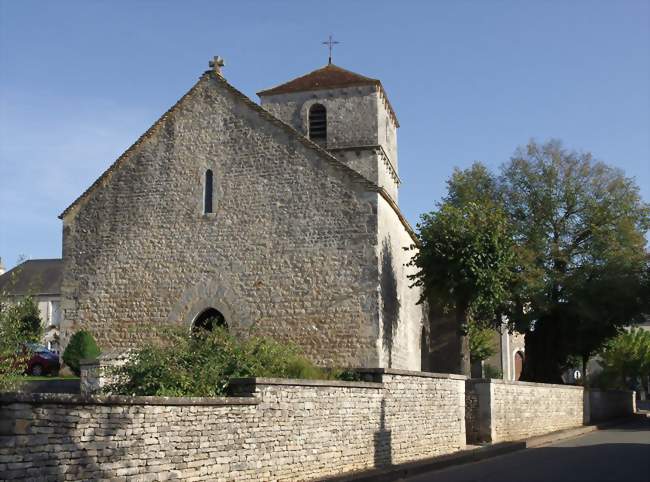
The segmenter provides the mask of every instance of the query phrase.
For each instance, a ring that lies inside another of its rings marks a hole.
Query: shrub
[[[601,373],[592,378],[591,384],[602,388],[617,389],[642,389],[647,390],[647,380],[650,375],[650,332],[639,328],[633,328],[629,331],[625,331],[607,341],[599,354],[601,359],[600,363],[603,369]]]
[[[25,342],[39,342],[42,332],[42,326],[37,306],[31,297],[26,297],[16,303],[7,301],[0,296],[0,391],[7,391],[15,389],[25,369],[28,357],[20,348]]]
[[[167,330],[159,343],[150,343],[132,353],[125,365],[115,368],[112,373],[114,382],[106,387],[106,392],[123,395],[188,396],[200,396],[207,397],[224,395],[231,379],[239,377],[268,377],[322,379],[330,378],[347,372],[330,372],[316,366],[303,356],[299,349],[291,343],[279,343],[269,338],[259,337],[236,338],[224,328],[219,327],[210,332],[200,331],[191,334],[177,330]]]
[[[95,341],[91,333],[85,330],[80,330],[73,334],[65,350],[62,358],[66,365],[78,376],[80,375],[80,360],[94,358],[100,354],[100,350]]]

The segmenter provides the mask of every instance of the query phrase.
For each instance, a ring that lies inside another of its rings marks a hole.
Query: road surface
[[[593,432],[575,438],[536,448],[528,449],[478,462],[451,467],[406,479],[409,482],[456,482],[465,481],[488,482],[526,482],[547,481],[552,482],[579,481],[602,482],[606,481],[635,482],[650,482],[650,418],[641,417],[635,421],[607,429]]]

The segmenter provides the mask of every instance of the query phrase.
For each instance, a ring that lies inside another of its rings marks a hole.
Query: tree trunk
[[[587,365],[589,360],[589,356],[584,354],[582,356],[582,384],[586,386],[587,384]]]
[[[470,358],[469,331],[467,316],[467,306],[464,302],[457,305],[457,310],[456,314],[457,318],[458,340],[459,346],[458,354],[459,356],[458,369],[457,373],[471,378],[471,362]]]
[[[525,357],[521,380],[525,381],[562,384],[561,371],[564,349],[563,335],[559,330],[560,323],[558,323],[552,318],[545,318],[538,321],[535,326],[535,330],[526,332],[525,337]]]

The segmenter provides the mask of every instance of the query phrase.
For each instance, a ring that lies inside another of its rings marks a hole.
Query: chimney
[[[5,272],[5,267],[2,262],[2,258],[0,256],[0,275],[4,274]]]

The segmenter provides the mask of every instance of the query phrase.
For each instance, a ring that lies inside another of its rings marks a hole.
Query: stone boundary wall
[[[466,418],[468,443],[513,441],[608,419],[634,414],[634,392],[603,391],[587,390],[579,386],[507,381],[498,379],[472,379],[466,381]]]
[[[0,394],[0,480],[46,479],[73,480],[104,479],[138,481],[170,479],[195,480],[310,480],[342,473],[420,459],[456,451],[465,446],[465,377],[378,369],[366,371],[363,377],[370,381],[352,382],[264,379],[257,378],[235,380],[232,386],[233,393],[240,396],[217,398],[184,398],[15,394]]]
[[[481,441],[480,430],[479,398],[476,390],[471,390],[466,387],[465,398],[465,410],[466,432],[466,437],[467,443],[476,443]]]

